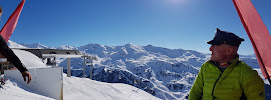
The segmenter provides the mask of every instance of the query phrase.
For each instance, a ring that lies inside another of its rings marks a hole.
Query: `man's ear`
[[[234,48],[229,47],[228,49],[227,47],[226,54],[226,55],[230,55],[234,52]]]
[[[0,18],[3,12],[3,10],[1,6],[0,7]]]

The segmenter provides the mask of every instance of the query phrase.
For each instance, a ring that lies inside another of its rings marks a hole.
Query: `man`
[[[21,73],[24,80],[25,81],[26,81],[26,77],[28,78],[27,83],[28,84],[30,83],[32,79],[31,75],[28,71],[22,64],[20,60],[14,53],[7,45],[5,41],[1,35],[0,36],[0,58],[7,58],[7,60],[13,64]],[[3,11],[0,5],[0,18],[2,14],[3,12]]]
[[[206,62],[202,65],[197,77],[191,90],[189,96],[189,100],[202,100],[200,99],[207,100],[241,100],[245,99],[252,100],[264,100],[265,98],[264,88],[264,84],[263,80],[259,77],[258,73],[246,64],[244,62],[240,61],[237,53],[239,45],[245,40],[241,38],[230,32],[222,31],[217,28],[215,36],[212,40],[206,43],[211,44],[210,51],[212,52],[210,60]]]

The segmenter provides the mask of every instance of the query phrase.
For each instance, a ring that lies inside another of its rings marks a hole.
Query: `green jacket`
[[[205,62],[201,67],[201,70],[200,70],[192,88],[189,95],[189,100],[201,100],[199,99],[206,100],[239,100],[243,93],[247,99],[250,100],[265,100],[264,86],[264,82],[263,81],[259,76],[257,72],[243,62],[239,60],[238,61],[238,57],[233,60],[232,59],[232,64],[222,73],[216,65],[210,61]]]

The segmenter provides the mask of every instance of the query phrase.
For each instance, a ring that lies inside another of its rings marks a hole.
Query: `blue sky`
[[[129,43],[142,46],[150,44],[154,46],[164,47],[172,49],[177,49],[196,50],[200,52],[209,53],[209,45],[205,42],[212,39],[215,33],[215,29],[219,28],[222,30],[232,32],[245,39],[239,49],[239,54],[253,54],[254,52],[250,41],[248,37],[231,0],[26,0],[24,7],[17,26],[10,40],[19,43],[39,43],[48,46],[53,46],[57,47],[62,45],[79,46],[85,45],[91,43],[96,43],[111,46],[120,46]],[[270,0],[251,0],[269,30],[271,30],[271,13]],[[3,27],[8,18],[16,8],[21,1],[22,0],[0,0],[0,4],[4,10],[0,23],[0,27]]]

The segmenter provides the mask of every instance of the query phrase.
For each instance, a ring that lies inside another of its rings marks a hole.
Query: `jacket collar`
[[[228,72],[229,69],[230,72],[229,73],[233,70],[234,66],[239,62],[239,55],[238,54],[234,57],[235,58],[226,63],[230,64],[229,65],[225,70],[226,71],[222,72],[221,71],[219,67],[221,65],[217,62],[209,60],[208,62],[209,62],[216,66],[217,67],[217,71],[218,69],[221,73]]]

